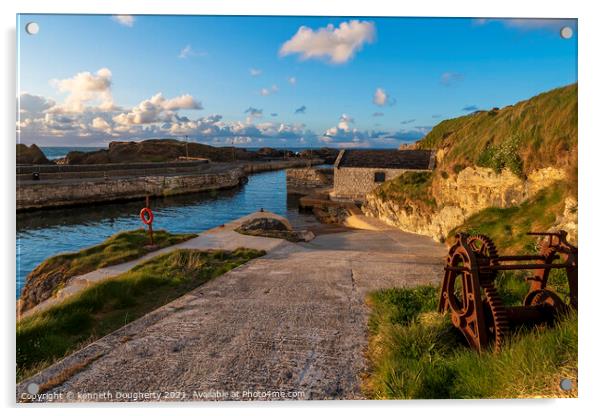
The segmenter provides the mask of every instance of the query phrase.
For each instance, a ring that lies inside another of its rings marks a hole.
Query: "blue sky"
[[[18,138],[21,142],[60,146],[99,146],[114,140],[135,140],[164,137],[183,138],[216,145],[302,147],[317,146],[356,147],[394,147],[422,136],[440,121],[481,109],[505,106],[548,90],[577,81],[577,29],[575,20],[382,18],[178,16],[22,15],[18,18],[19,70]],[[39,25],[39,32],[33,36],[25,33],[25,25],[33,20]],[[571,39],[562,39],[560,29],[568,25],[575,33]]]

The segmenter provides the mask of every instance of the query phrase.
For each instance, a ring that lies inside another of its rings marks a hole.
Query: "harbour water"
[[[64,157],[71,151],[91,152],[97,150],[104,149],[104,147],[77,147],[51,146],[46,147],[41,147],[41,149],[46,156],[49,160],[53,160],[60,159]]]
[[[97,244],[113,234],[121,231],[134,229],[142,227],[138,214],[144,204],[143,200],[124,203],[96,205],[83,207],[26,212],[17,214],[17,277],[16,294],[18,298],[24,284],[27,274],[46,258],[60,253],[77,251],[85,247]],[[312,216],[298,213],[296,200],[292,196],[287,198],[286,185],[286,172],[282,170],[249,175],[249,182],[239,188],[210,193],[161,198],[152,201],[151,206],[155,215],[154,228],[177,233],[198,233],[228,222],[263,208],[288,218],[295,224],[316,222]]]

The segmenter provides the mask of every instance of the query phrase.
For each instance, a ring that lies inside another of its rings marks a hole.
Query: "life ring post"
[[[140,212],[140,218],[143,223],[143,224],[147,225],[149,233],[150,243],[151,246],[154,246],[154,242],[152,225],[154,218],[154,216],[152,210],[148,207],[144,207]]]

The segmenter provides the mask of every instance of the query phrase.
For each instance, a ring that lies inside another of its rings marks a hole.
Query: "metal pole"
[[[154,246],[154,238],[153,234],[152,223],[149,223],[148,225],[150,241],[150,245],[153,246]],[[148,207],[150,210],[150,196],[148,195],[147,194],[145,199],[146,205],[145,203],[147,209]]]

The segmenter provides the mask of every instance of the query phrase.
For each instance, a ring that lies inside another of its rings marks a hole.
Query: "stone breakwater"
[[[307,165],[308,160],[281,160],[283,161],[208,164],[206,168],[193,170],[189,169],[166,171],[158,165],[156,170],[151,169],[131,170],[121,176],[113,175],[104,168],[95,175],[89,172],[78,177],[44,179],[44,173],[40,174],[40,180],[34,180],[28,175],[17,175],[16,211],[89,204],[124,200],[141,199],[148,195],[156,197],[204,192],[235,187],[245,182],[246,176],[253,173],[297,167]],[[311,160],[311,164],[320,164],[322,160]]]
[[[426,210],[422,205],[408,201],[403,203],[393,200],[383,200],[374,193],[368,194],[366,202],[362,207],[362,211],[368,216],[375,217],[404,231],[430,236],[436,241],[444,241],[450,231],[465,222],[468,217],[488,207],[506,208],[518,205],[544,188],[566,177],[566,171],[552,167],[548,167],[531,172],[526,179],[522,179],[507,170],[497,173],[488,168],[470,167],[463,170],[456,176],[445,179],[437,176],[433,181],[432,190],[438,209]],[[558,222],[575,233],[570,237],[576,239],[576,215],[569,214],[576,211],[576,201],[568,197],[565,203],[567,213]]]

